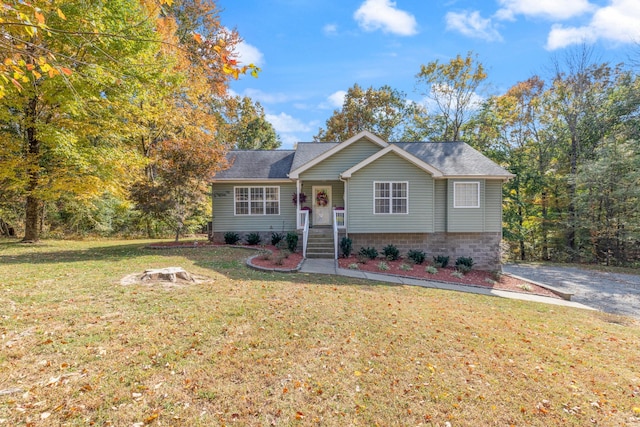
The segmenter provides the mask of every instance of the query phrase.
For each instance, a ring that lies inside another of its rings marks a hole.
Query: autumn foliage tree
[[[69,0],[52,3],[48,1],[23,2],[15,0],[0,3],[0,53],[2,61],[0,68],[0,132],[5,143],[0,148],[0,184],[14,195],[15,202],[24,202],[25,242],[38,240],[44,223],[45,205],[63,195],[88,203],[107,192],[120,195],[145,170],[156,160],[161,143],[189,139],[204,145],[213,134],[213,124],[207,107],[210,96],[224,94],[227,80],[248,72],[257,73],[256,67],[236,63],[232,51],[239,39],[236,33],[221,29],[214,4],[205,1],[141,0],[115,0],[103,3]]]

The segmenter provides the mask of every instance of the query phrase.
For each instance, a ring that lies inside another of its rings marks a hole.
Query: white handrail
[[[334,253],[335,259],[338,259],[338,229],[346,229],[345,218],[345,209],[333,209],[333,221],[334,243]]]
[[[304,223],[303,232],[303,258],[306,258],[307,245],[309,232],[309,210],[305,210],[300,212],[302,215],[302,219]]]

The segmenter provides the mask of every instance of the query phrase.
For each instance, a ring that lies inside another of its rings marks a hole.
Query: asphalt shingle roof
[[[394,144],[411,154],[438,169],[446,176],[499,176],[510,177],[512,174],[464,142],[403,142]]]
[[[241,151],[232,151],[227,154],[227,159],[231,166],[227,169],[217,173],[214,179],[287,179],[293,161],[295,150],[281,150],[265,151],[243,150]]]
[[[290,171],[297,169],[338,145],[340,143],[298,143],[296,150],[275,150],[269,151],[241,150],[228,152],[227,158],[231,164],[228,169],[218,172],[214,179],[257,179],[287,179]],[[462,142],[398,142],[393,144],[439,170],[446,176],[480,176],[511,177],[512,174],[486,157],[470,146]]]

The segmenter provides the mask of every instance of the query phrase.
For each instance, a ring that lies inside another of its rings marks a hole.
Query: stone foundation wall
[[[501,233],[370,233],[348,233],[353,242],[353,252],[357,253],[361,247],[374,247],[379,251],[388,244],[392,244],[399,248],[403,256],[409,249],[420,249],[426,251],[429,261],[435,255],[448,255],[450,259],[450,264],[453,265],[458,257],[472,257],[474,262],[474,268],[492,271],[501,270],[500,251]]]

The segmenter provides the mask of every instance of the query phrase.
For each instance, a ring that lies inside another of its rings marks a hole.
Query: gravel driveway
[[[503,266],[503,272],[512,274],[551,286],[573,294],[572,300],[606,312],[640,318],[640,275],[636,275],[600,272],[572,267],[552,266],[529,264],[508,264]]]

